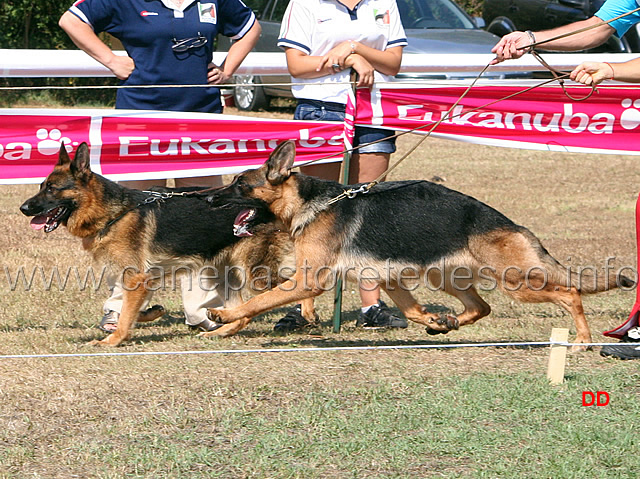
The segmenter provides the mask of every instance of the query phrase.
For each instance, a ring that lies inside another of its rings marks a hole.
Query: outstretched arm
[[[588,19],[562,26],[549,30],[537,32],[533,32],[533,38],[529,33],[518,31],[507,34],[493,47],[492,52],[497,55],[491,64],[496,64],[505,60],[521,58],[529,49],[524,48],[535,42],[541,42],[554,37],[603,23],[600,18],[594,16]],[[607,24],[584,32],[572,35],[543,44],[536,48],[543,50],[566,51],[584,50],[598,46],[605,42],[615,32],[614,28]]]

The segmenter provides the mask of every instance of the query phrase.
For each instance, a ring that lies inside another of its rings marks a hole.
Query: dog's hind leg
[[[300,301],[301,305],[301,315],[308,321],[310,325],[315,325],[318,323],[319,317],[315,310],[315,303],[314,298],[305,298]]]
[[[147,283],[149,280],[149,275],[142,273],[138,273],[126,277],[123,283],[124,289],[124,294],[122,310],[119,317],[116,330],[104,339],[99,341],[93,341],[89,344],[101,346],[117,346],[129,338],[130,332],[135,323],[142,305],[148,294]]]
[[[566,286],[553,283],[548,283],[539,289],[534,284],[529,287],[524,286],[514,291],[505,289],[507,294],[524,303],[553,303],[565,309],[573,318],[576,329],[575,343],[588,343],[592,342],[590,330],[585,316],[580,293],[577,289],[573,287],[567,288]],[[571,351],[583,351],[589,348],[583,346],[572,346]],[[531,286],[536,287],[533,290]]]
[[[561,307],[571,314],[576,328],[576,343],[591,343],[591,333],[585,317],[580,292],[571,283],[569,272],[556,261],[542,246],[537,238],[528,229],[517,232],[507,232],[497,233],[492,236],[477,239],[474,248],[479,264],[489,265],[487,271],[506,294],[522,302],[529,303],[552,303]],[[571,351],[586,350],[584,346],[574,346]]]
[[[444,333],[454,329],[458,329],[458,322],[455,317],[447,315],[440,315],[428,312],[425,307],[417,302],[409,290],[395,283],[381,286],[398,307],[406,318],[417,323],[427,326],[427,332],[432,330]]]

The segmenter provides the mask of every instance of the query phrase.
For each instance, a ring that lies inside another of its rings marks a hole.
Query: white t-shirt
[[[323,56],[337,45],[345,41],[356,41],[370,47],[383,51],[388,48],[408,45],[395,0],[363,0],[351,11],[336,0],[291,0],[283,17],[278,44],[280,48],[294,48],[312,56]],[[292,91],[295,98],[300,98],[341,103],[345,104],[350,87],[349,80],[350,71],[347,69],[337,73],[314,79],[292,78]],[[388,81],[389,77],[375,71],[375,81]]]

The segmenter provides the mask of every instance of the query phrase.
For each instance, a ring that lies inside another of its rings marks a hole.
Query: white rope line
[[[245,84],[224,84],[220,85],[200,84],[170,84],[168,85],[96,85],[74,86],[12,86],[0,87],[0,90],[42,90],[47,89],[64,90],[87,89],[130,89],[167,88],[227,88],[245,86],[253,87],[262,86],[262,84],[249,85]],[[274,83],[268,85],[285,86],[292,84],[279,84]]]
[[[8,86],[0,87],[0,90],[11,90],[15,89],[24,90],[39,90],[50,89],[63,90],[86,89],[130,89],[167,88],[217,88],[221,89],[239,87],[252,88],[266,86],[292,86],[296,83],[270,83],[266,84],[260,83],[255,84],[239,83],[234,83],[228,84],[166,84],[144,85],[88,85],[60,86],[56,85],[48,86]],[[343,84],[350,85],[352,82],[347,81],[343,82],[337,82],[333,84]],[[378,84],[383,83],[393,83],[391,82],[378,82]]]
[[[248,349],[169,351],[134,352],[73,353],[6,355],[0,355],[0,359],[31,359],[54,358],[101,357],[148,356],[208,355],[215,354],[244,354],[267,353],[316,352],[355,351],[396,350],[419,349],[445,349],[468,348],[495,347],[503,348],[508,347],[549,346],[562,346],[566,347],[577,346],[583,346],[587,347],[620,344],[611,342],[601,343],[578,343],[543,341],[539,342],[503,342],[448,344],[406,345],[358,346],[288,348]],[[640,343],[624,342],[623,346],[640,346]]]
[[[248,88],[279,86],[294,86],[299,84],[297,83],[285,82],[287,83],[263,83],[249,84],[245,83],[205,84],[178,84],[134,85],[77,85],[69,86],[57,85],[35,86],[0,86],[0,91],[11,90],[72,90],[85,89],[89,90],[94,89],[138,89],[161,88],[211,88],[228,89],[237,87]],[[376,85],[435,85],[451,85],[451,83],[440,79],[408,79],[404,80],[384,81],[376,82]],[[332,85],[338,84],[349,85],[353,82],[345,81],[332,83]],[[456,79],[455,81],[464,84],[464,79],[460,80]],[[576,84],[577,87],[584,88],[584,85]],[[324,85],[324,83],[312,83],[318,85]],[[474,79],[469,78],[469,83]],[[483,78],[479,77],[475,80]]]

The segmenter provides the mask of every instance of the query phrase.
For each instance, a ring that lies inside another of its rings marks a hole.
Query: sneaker
[[[206,319],[196,325],[187,325],[190,329],[199,331],[204,332],[211,332],[216,330],[223,326],[223,324],[214,322],[208,319]]]
[[[108,310],[103,316],[99,324],[99,329],[107,333],[112,333],[116,330],[119,317],[120,313],[113,310]]]
[[[303,329],[307,327],[310,323],[302,316],[301,311],[301,305],[299,304],[293,308],[282,318],[274,325],[274,331],[276,332],[285,333]]]
[[[606,345],[601,348],[600,354],[605,357],[611,357],[623,360],[638,359],[640,358],[640,346],[634,345],[623,345],[626,342],[640,343],[640,327],[636,327],[627,331],[621,339],[620,343],[610,345]]]
[[[381,300],[379,300],[378,304],[374,305],[365,313],[361,312],[355,326],[366,328],[407,328],[408,324],[407,320],[393,315],[387,305]]]

